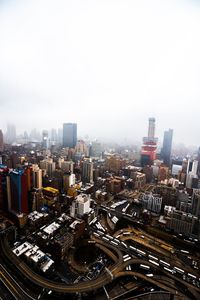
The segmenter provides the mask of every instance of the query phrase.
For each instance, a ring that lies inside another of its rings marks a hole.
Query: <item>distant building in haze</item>
[[[1,129],[0,130],[0,152],[2,152],[4,148],[4,144],[3,133]]]
[[[151,165],[154,160],[156,159],[156,155],[157,143],[158,139],[156,138],[155,137],[155,118],[149,118],[148,136],[143,138],[143,144],[141,152],[141,165],[143,166],[147,165]]]
[[[48,149],[48,141],[49,143],[48,138],[48,131],[47,130],[43,130],[42,133],[42,148],[47,149]]]
[[[102,153],[102,148],[101,143],[97,141],[93,141],[91,145],[90,146],[90,156],[97,157],[101,157]]]
[[[170,129],[169,130],[164,132],[163,147],[162,146],[161,156],[164,162],[167,166],[170,166],[171,162],[171,155],[172,143],[173,131],[174,130]]]
[[[75,148],[77,141],[77,124],[75,123],[64,123],[63,126],[63,147]]]
[[[6,135],[7,141],[8,144],[12,144],[12,143],[16,142],[16,129],[15,125],[11,124],[8,124],[7,127],[7,131]]]
[[[54,128],[52,128],[51,131],[51,145],[55,145],[57,142],[58,138],[57,134],[57,130]]]
[[[63,142],[63,128],[58,128],[57,135],[57,140],[59,144],[62,144]]]

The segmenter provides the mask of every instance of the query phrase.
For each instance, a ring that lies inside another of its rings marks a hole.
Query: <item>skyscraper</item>
[[[27,174],[26,170],[15,170],[11,172],[10,172],[8,177],[7,178],[7,183],[8,203],[8,207],[9,211],[12,211],[16,213],[28,213],[28,181]]]
[[[7,132],[6,136],[7,138],[7,142],[8,144],[12,144],[12,143],[16,142],[16,129],[15,125],[11,124],[8,124],[7,127]]]
[[[172,143],[173,131],[174,130],[170,129],[169,130],[164,132],[163,146],[162,148],[161,155],[164,162],[167,166],[169,166],[171,162],[171,153]]]
[[[2,152],[4,147],[3,133],[1,129],[0,130],[0,152]]]
[[[102,154],[102,150],[101,143],[97,141],[93,141],[90,148],[90,156],[96,157],[100,157]]]
[[[55,145],[57,142],[57,130],[53,128],[51,130],[51,145]]]
[[[198,188],[198,178],[197,174],[198,166],[198,160],[194,160],[193,162],[189,160],[188,161],[187,171],[186,184],[186,188]],[[191,172],[190,170],[191,168]]]
[[[48,141],[49,143],[48,138],[48,131],[47,130],[43,130],[42,133],[42,145],[43,149],[48,149]]]
[[[156,158],[157,140],[159,139],[155,138],[155,118],[149,118],[148,136],[143,138],[143,144],[141,152],[141,165],[143,166],[147,165],[151,165],[152,163]]]
[[[64,123],[63,126],[63,147],[75,148],[77,141],[77,124],[75,123]]]
[[[32,173],[33,183],[33,187],[38,189],[42,189],[42,168],[41,170],[37,164],[33,164],[32,167]]]
[[[82,181],[85,183],[92,183],[93,181],[93,162],[90,160],[88,159],[84,161],[82,167]]]
[[[198,165],[198,160],[194,160],[192,166],[192,173],[195,175],[197,175]]]
[[[192,214],[193,214],[198,217],[200,217],[200,194],[198,190],[197,190],[193,192],[192,199]]]
[[[63,143],[63,128],[58,128],[57,135],[58,143],[61,144]]]

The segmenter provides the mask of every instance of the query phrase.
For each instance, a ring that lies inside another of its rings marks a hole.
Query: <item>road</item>
[[[142,247],[147,253],[152,254],[149,252],[153,251],[156,255],[157,257],[162,259],[162,257],[164,257],[166,262],[167,262],[183,269],[186,271],[191,273],[198,277],[199,277],[199,274],[192,267],[188,266],[186,268],[185,262],[182,262],[176,254],[172,254],[171,252],[166,250],[161,247],[161,245],[165,245],[169,247],[170,248],[174,248],[169,244],[167,244],[163,242],[163,241],[159,239],[155,239],[155,241],[154,242],[154,237],[146,233],[140,229],[132,229],[127,228],[127,229],[117,231],[114,236],[120,235],[119,239],[123,241],[129,241],[134,243],[136,247]],[[124,232],[128,232],[131,234],[129,235],[123,235]]]
[[[91,281],[78,283],[76,284],[68,285],[61,283],[54,282],[46,279],[32,271],[26,264],[13,253],[8,244],[7,240],[4,237],[1,241],[1,246],[3,254],[14,263],[16,267],[19,271],[23,273],[23,275],[36,284],[47,289],[62,293],[76,293],[92,291],[93,290],[102,287],[108,283],[112,281],[112,278],[108,272],[104,270],[97,279],[95,279]],[[119,261],[112,266],[112,268],[117,267],[119,264],[120,259]],[[113,247],[111,245],[110,249],[111,248],[116,252],[120,252],[117,248],[117,250]],[[109,271],[112,272],[112,269]]]
[[[150,283],[160,287],[160,288],[173,294],[182,296],[183,295],[182,291],[178,291],[170,285],[162,281],[157,280],[151,277],[151,278],[137,271],[133,271],[134,265],[144,264],[151,267],[151,270],[155,270],[177,282],[189,289],[192,293],[196,299],[200,299],[199,288],[168,272],[161,267],[151,263],[147,257],[147,249],[146,252],[146,258],[138,258],[136,253],[127,246],[123,246],[123,242],[117,246],[110,245],[110,241],[105,242],[99,236],[98,238],[92,235],[92,239],[96,242],[96,245],[108,255],[113,261],[113,265],[109,266],[109,268],[105,268],[96,279],[75,284],[65,285],[67,284],[52,281],[42,277],[29,268],[28,265],[15,255],[12,251],[5,236],[1,237],[1,248],[3,253],[16,267],[24,276],[34,283],[46,289],[61,293],[79,293],[92,291],[102,287],[109,283],[116,278],[123,276],[135,276]],[[12,277],[5,269],[1,267],[1,278],[8,287],[11,292],[15,295],[15,299],[34,299],[32,298],[22,298],[24,291],[16,282]],[[123,253],[126,253],[130,255],[130,260],[124,262]],[[132,271],[125,271],[125,268],[130,265],[132,266]]]
[[[12,276],[5,268],[1,263],[0,266],[0,279],[2,282],[6,287],[12,295],[16,300],[25,300],[29,299],[34,300],[36,299],[32,297],[26,293],[23,289],[16,281]]]
[[[109,270],[113,277],[105,270],[101,274],[98,278],[87,282],[83,282],[71,285],[67,285],[62,283],[57,283],[46,279],[35,273],[23,262],[19,258],[15,256],[10,248],[6,239],[4,238],[1,243],[2,250],[4,254],[13,261],[18,269],[30,280],[36,284],[45,288],[51,290],[62,293],[66,293],[87,292],[102,287],[112,281],[112,279],[117,277],[124,276],[129,274],[135,276],[155,285],[159,285],[161,288],[174,294],[181,295],[181,293],[176,290],[169,287],[161,283],[159,283],[155,280],[137,272],[130,272],[130,274],[126,271],[123,271],[125,267],[131,264],[138,264],[143,262],[143,259],[132,259],[129,261],[122,263],[123,259],[122,253],[119,257],[119,260],[111,266]],[[103,245],[105,242],[99,242]],[[118,254],[121,252],[117,249]],[[187,285],[191,288],[190,284]],[[185,284],[185,282],[182,283]]]

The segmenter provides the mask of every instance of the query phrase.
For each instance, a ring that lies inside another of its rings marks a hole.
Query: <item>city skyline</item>
[[[60,1],[55,5],[55,1],[45,1],[41,3],[30,1],[0,1],[0,25],[2,29],[0,35],[0,66],[1,70],[0,79],[0,94],[1,116],[0,127],[5,132],[6,124],[11,122],[16,124],[18,132],[29,131],[37,124],[37,128],[46,129],[62,127],[65,121],[79,123],[79,136],[87,134],[95,138],[102,138],[116,140],[140,141],[146,133],[147,120],[149,116],[155,117],[158,124],[156,134],[160,141],[166,128],[174,128],[174,141],[188,145],[200,145],[195,134],[200,129],[200,125],[193,120],[198,119],[199,110],[200,48],[199,32],[200,24],[200,4],[196,1],[169,1],[165,4],[158,1],[90,1],[86,2],[78,1]]]
[[[23,144],[29,142],[43,142],[43,136],[45,132],[47,143],[51,142],[55,143],[63,144],[63,127],[56,128],[44,129],[40,128],[40,129],[33,128],[29,131],[25,131],[20,133],[16,129],[15,124],[8,123],[5,131],[0,130],[3,135],[3,143],[8,144],[16,143]],[[125,139],[120,141],[120,140],[101,138],[97,138],[93,136],[89,136],[88,134],[84,134],[82,137],[76,129],[76,137],[77,141],[80,140],[84,140],[87,142],[94,142],[107,143],[111,145],[116,144],[114,145],[131,146],[131,145],[138,146],[142,146],[144,138],[140,137],[133,141]],[[172,146],[173,150],[178,150],[178,151],[182,149],[184,152],[188,151],[188,155],[198,151],[196,149],[200,147],[196,145],[186,145],[182,143],[178,143],[173,140]],[[164,141],[166,129],[160,138],[157,139],[158,152],[162,151],[162,146]],[[68,123],[71,124],[76,124],[77,127],[77,123]],[[154,129],[156,132],[156,125]],[[64,125],[65,123],[61,124]],[[147,134],[147,127],[146,132]]]
[[[200,1],[192,0],[42,0],[0,0],[0,206],[0,299],[32,300],[41,299],[45,300],[131,299],[200,300],[200,142],[198,134],[200,130],[199,114],[200,108]]]

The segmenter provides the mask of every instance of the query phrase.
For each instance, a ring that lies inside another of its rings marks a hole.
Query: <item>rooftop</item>
[[[60,226],[58,223],[54,222],[52,223],[43,229],[44,232],[50,235],[51,234],[59,228]]]
[[[14,249],[13,248],[13,253],[17,256],[19,256],[26,252],[28,250],[32,248],[33,247],[30,243],[26,242],[24,242],[24,243]]]

